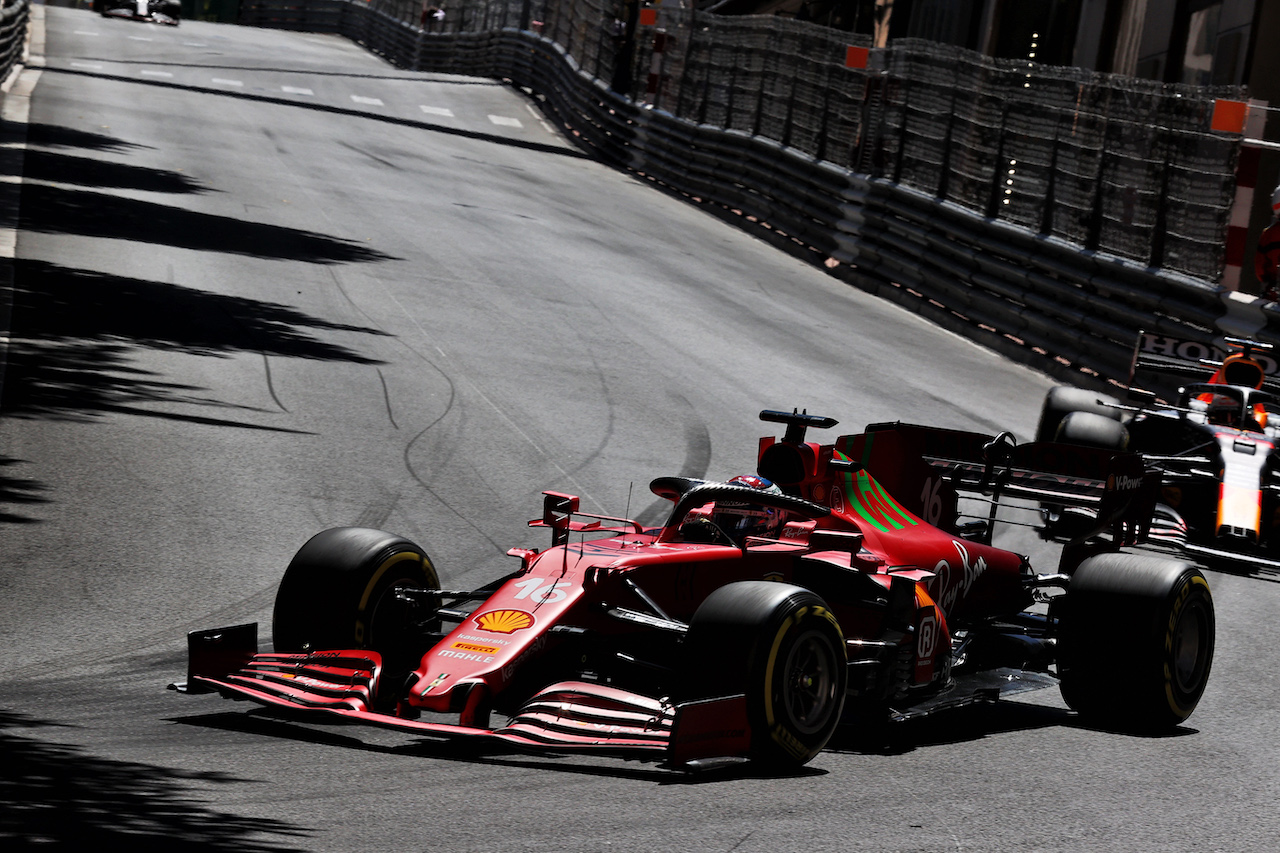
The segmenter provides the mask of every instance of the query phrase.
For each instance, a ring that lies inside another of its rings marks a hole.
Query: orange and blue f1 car
[[[845,720],[902,720],[1057,684],[1069,706],[1094,725],[1156,731],[1175,727],[1191,714],[1206,686],[1214,649],[1214,609],[1206,578],[1188,562],[1121,552],[1146,536],[1160,483],[1137,455],[903,424],[879,424],[824,444],[807,440],[809,430],[834,428],[836,420],[795,412],[764,411],[761,420],[785,425],[785,435],[760,439],[755,473],[724,482],[661,476],[650,489],[672,505],[661,527],[583,512],[574,495],[546,491],[541,517],[529,523],[549,533],[550,547],[512,549],[520,567],[478,590],[442,590],[434,564],[420,547],[400,536],[365,528],[326,529],[304,544],[285,572],[274,604],[272,652],[258,653],[255,624],[192,632],[186,693],[216,691],[286,717],[364,723],[433,739],[477,741],[487,749],[609,752],[690,769],[727,758],[783,769],[811,761]],[[1025,557],[991,544],[997,509],[1005,499],[1085,507],[1092,520],[1048,573],[1035,571]],[[980,512],[960,514],[976,500]]]

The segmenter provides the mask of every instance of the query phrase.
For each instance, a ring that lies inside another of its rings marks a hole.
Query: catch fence
[[[1240,137],[1209,130],[1216,98],[1243,99],[1242,89],[1180,86],[985,56],[948,45],[905,39],[875,50],[865,37],[778,17],[721,17],[667,2],[648,10],[597,0],[449,0],[441,18],[417,0],[259,0],[241,6],[241,23],[340,32],[405,68],[506,78],[537,93],[553,118],[598,156],[711,206],[792,252],[983,342],[1052,372],[1123,379],[1138,329],[1207,341],[1223,313],[1221,279]]]

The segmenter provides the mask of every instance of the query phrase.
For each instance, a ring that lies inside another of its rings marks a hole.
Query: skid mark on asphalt
[[[399,429],[394,416],[388,386],[384,375],[381,369],[377,367],[377,372],[380,380],[383,392],[384,402],[386,408],[388,419],[394,429]]]
[[[355,521],[355,526],[378,529],[382,529],[399,502],[401,496],[398,492],[394,494],[385,491],[382,496],[368,505]]]

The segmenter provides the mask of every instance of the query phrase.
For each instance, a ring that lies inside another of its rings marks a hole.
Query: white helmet
[[[1280,216],[1280,185],[1278,185],[1273,191],[1271,197],[1271,207],[1274,215]]]

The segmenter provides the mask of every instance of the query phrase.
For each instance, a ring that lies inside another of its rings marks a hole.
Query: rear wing
[[[1256,363],[1265,375],[1263,387],[1280,393],[1280,362],[1271,354],[1272,344],[1243,338],[1226,337],[1222,339],[1227,349],[1201,341],[1185,339],[1148,332],[1139,332],[1133,351],[1128,383],[1131,388],[1140,386],[1139,374],[1143,372],[1175,377],[1195,382],[1222,381],[1213,377],[1229,358],[1242,356]]]
[[[907,508],[940,527],[955,526],[954,512],[938,514],[935,507],[951,504],[958,493],[980,494],[997,502],[1004,498],[1021,498],[1064,507],[1077,507],[1092,511],[1097,523],[1079,537],[1081,541],[1109,530],[1119,545],[1132,545],[1146,538],[1159,494],[1160,474],[1147,470],[1139,454],[1049,442],[1016,444],[1009,432],[998,436],[893,422],[869,426],[864,434],[839,440],[836,447],[853,461],[858,462]]]

